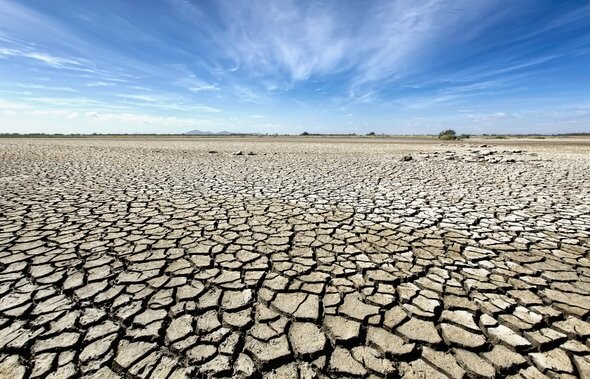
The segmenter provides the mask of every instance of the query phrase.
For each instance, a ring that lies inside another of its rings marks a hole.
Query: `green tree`
[[[454,130],[450,129],[446,130],[445,130],[439,133],[438,138],[442,140],[453,140],[457,139],[456,133]]]

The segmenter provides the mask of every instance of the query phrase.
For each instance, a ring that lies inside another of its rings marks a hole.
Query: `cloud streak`
[[[482,21],[482,16],[492,7],[489,1],[474,2],[464,1],[455,2],[452,6],[461,8],[461,12],[451,12],[448,1],[434,0],[421,2],[383,1],[369,2],[360,16],[334,3],[282,1],[270,3],[256,0],[221,3],[219,11],[221,28],[216,27],[207,30],[223,56],[231,59],[237,70],[259,78],[269,77],[278,82],[279,87],[290,88],[299,82],[310,79],[347,73],[347,82],[353,87],[385,81],[390,81],[414,72],[419,65],[418,61],[439,49],[438,43],[446,39],[454,38],[461,29]]]
[[[5,58],[16,57],[26,58],[49,66],[55,68],[77,68],[83,65],[82,61],[68,57],[58,56],[44,52],[32,50],[27,50],[4,48],[0,48],[0,58],[7,59]]]

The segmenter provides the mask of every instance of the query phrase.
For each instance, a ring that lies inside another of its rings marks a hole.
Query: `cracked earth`
[[[225,139],[90,139],[0,140],[0,378],[113,378],[256,377],[273,378],[354,377],[461,378],[470,377],[559,378],[590,377],[590,143],[445,143],[421,141],[388,143],[378,140],[231,138]]]

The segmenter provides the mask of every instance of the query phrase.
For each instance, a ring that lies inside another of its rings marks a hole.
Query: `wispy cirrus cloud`
[[[466,117],[470,120],[474,122],[481,122],[496,121],[508,118],[511,116],[504,112],[493,112],[495,113],[477,114],[467,114]]]
[[[18,88],[31,89],[39,90],[54,91],[74,92],[78,91],[70,87],[60,86],[49,86],[41,84],[18,84],[16,85]]]
[[[90,82],[86,83],[86,86],[91,87],[103,87],[114,86],[117,84],[112,82],[98,81],[92,81],[94,82]]]
[[[476,3],[465,1],[457,2],[454,7],[463,9],[459,12],[451,12],[447,1],[431,0],[423,2],[380,1],[368,3],[361,14],[353,14],[350,9],[330,3],[284,1],[271,3],[260,1],[241,1],[219,4],[219,22],[205,31],[220,49],[216,53],[231,60],[235,70],[258,78],[273,77],[280,87],[290,88],[299,83],[309,79],[331,76],[346,72],[348,84],[354,87],[386,81],[407,75],[421,65],[419,59],[438,49],[437,42],[454,37],[463,28],[472,26],[475,22],[486,23],[482,18],[493,2],[485,1]],[[182,9],[196,6],[186,2],[173,2]],[[201,12],[194,12],[195,22],[202,22],[205,15]]]
[[[189,87],[188,88],[189,90],[196,93],[210,91],[219,91],[220,89],[219,85],[213,84],[199,84],[201,85],[197,85]]]
[[[35,50],[25,49],[4,48],[0,48],[0,58],[16,57],[29,59],[49,66],[55,68],[70,68],[74,67],[78,68],[84,64],[84,61],[70,57],[53,55],[49,53]]]
[[[139,94],[116,94],[116,96],[121,98],[135,100],[139,100],[145,102],[149,102],[149,103],[161,101],[159,97],[151,95]]]

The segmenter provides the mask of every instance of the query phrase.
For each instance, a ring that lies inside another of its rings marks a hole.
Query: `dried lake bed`
[[[128,138],[0,139],[0,378],[60,378],[323,377],[488,378],[590,377],[590,139],[502,140],[472,140],[444,143],[428,139],[276,137],[202,138]]]

